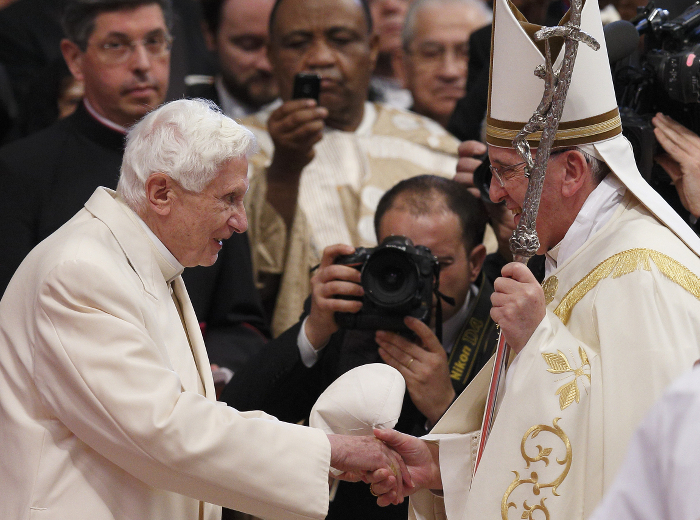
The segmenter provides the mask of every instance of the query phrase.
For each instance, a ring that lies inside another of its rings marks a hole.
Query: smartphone
[[[320,83],[321,79],[318,74],[310,73],[299,73],[295,75],[293,87],[293,99],[309,98],[314,99],[318,102],[320,91]]]

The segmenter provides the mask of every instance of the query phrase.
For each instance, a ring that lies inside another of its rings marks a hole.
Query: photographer
[[[339,298],[363,296],[360,272],[352,267],[335,263],[338,256],[354,253],[354,248],[344,245],[334,245],[325,249],[320,267],[313,276],[311,298],[307,302],[307,317],[272,341],[233,378],[220,398],[240,411],[260,407],[268,412],[275,411],[278,418],[291,422],[306,420],[313,405],[323,390],[342,374],[359,365],[384,361],[394,367],[405,377],[408,392],[396,428],[406,433],[425,434],[492,354],[496,340],[495,326],[489,317],[491,286],[480,273],[486,252],[482,242],[487,217],[479,201],[457,182],[433,176],[424,175],[403,181],[387,192],[379,203],[375,218],[375,228],[379,242],[393,235],[404,235],[416,244],[428,246],[440,263],[440,290],[455,301],[454,305],[442,302],[443,340],[441,344],[429,326],[415,318],[405,318],[405,324],[415,335],[415,341],[408,340],[406,336],[386,331],[339,329],[335,319],[335,312],[359,312],[362,302]],[[335,499],[330,506],[328,518],[371,518],[379,514],[366,487],[361,484],[341,485]],[[391,507],[382,509],[383,518],[407,518],[406,506]],[[478,334],[473,327],[479,322],[482,326]],[[471,343],[474,337],[484,340]]]
[[[695,223],[700,215],[700,137],[692,131],[664,114],[658,113],[652,120],[655,137],[666,153],[655,157],[656,162],[663,168],[670,177],[677,191],[683,205],[691,214],[691,220]]]

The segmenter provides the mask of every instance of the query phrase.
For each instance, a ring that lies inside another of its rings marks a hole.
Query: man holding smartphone
[[[377,202],[386,190],[403,179],[426,173],[450,177],[454,176],[458,142],[438,125],[427,118],[367,101],[370,78],[377,59],[378,39],[372,32],[371,19],[366,1],[350,0],[277,0],[270,17],[270,41],[268,54],[278,85],[282,102],[242,121],[258,136],[262,151],[251,163],[251,187],[249,195],[250,231],[254,268],[265,302],[273,317],[274,334],[296,323],[310,290],[310,268],[319,262],[323,249],[331,244],[344,243],[356,246],[376,246],[372,221]],[[309,98],[293,99],[294,79],[299,72],[314,73],[320,76],[318,101]]]

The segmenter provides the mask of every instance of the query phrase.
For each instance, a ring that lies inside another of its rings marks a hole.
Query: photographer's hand
[[[467,186],[469,190],[475,197],[480,198],[480,192],[474,183],[474,172],[482,162],[478,157],[486,153],[487,149],[486,145],[478,141],[465,141],[460,144],[458,150],[459,158],[456,169],[456,173],[454,180]]]
[[[655,127],[654,133],[658,141],[667,153],[655,157],[656,162],[661,165],[671,178],[679,194],[683,206],[696,217],[700,217],[700,137],[684,126],[667,116],[659,113],[651,120]]]
[[[404,322],[418,337],[419,343],[415,343],[396,333],[385,331],[377,331],[375,338],[379,346],[379,354],[386,363],[395,368],[404,376],[409,394],[416,407],[429,421],[433,425],[449,407],[456,395],[450,380],[446,352],[431,329],[421,321],[413,317],[406,317]]]
[[[361,301],[338,298],[334,296],[363,296],[364,291],[360,284],[361,276],[359,271],[347,265],[334,264],[335,259],[340,255],[352,254],[356,250],[349,245],[337,244],[328,247],[324,250],[320,266],[311,280],[311,310],[305,325],[305,333],[310,343],[317,350],[323,347],[338,329],[334,316],[335,312],[358,312],[362,306]]]

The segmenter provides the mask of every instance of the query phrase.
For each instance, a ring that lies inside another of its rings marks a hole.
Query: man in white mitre
[[[583,6],[581,29],[600,42],[600,51],[579,43],[570,89],[548,163],[536,225],[541,254],[546,254],[545,280],[541,287],[523,264],[509,263],[496,281],[491,316],[499,324],[514,355],[506,373],[505,386],[494,423],[476,471],[475,462],[490,372],[486,366],[432,430],[433,440],[420,440],[391,431],[380,433],[381,439],[398,448],[411,467],[414,484],[422,489],[413,494],[411,519],[445,518],[449,520],[543,518],[563,520],[588,518],[617,473],[636,425],[671,381],[691,367],[700,349],[700,240],[639,174],[629,142],[621,135],[621,125],[614,95],[597,1],[587,0]],[[508,0],[495,1],[494,38],[487,134],[492,172],[489,197],[495,202],[504,202],[518,224],[528,183],[522,159],[512,147],[512,140],[533,114],[542,99],[543,82],[532,73],[543,62],[544,45],[533,41],[537,26],[530,25]],[[564,50],[552,45],[552,54],[561,60]],[[384,487],[377,482],[371,490],[380,495]],[[537,133],[530,142],[533,149],[539,145]]]

